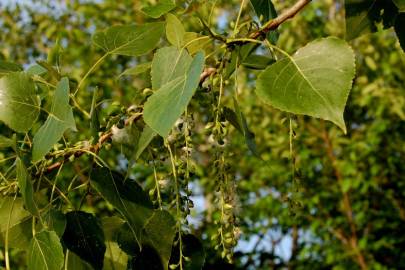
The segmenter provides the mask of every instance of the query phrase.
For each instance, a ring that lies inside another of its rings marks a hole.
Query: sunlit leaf
[[[155,54],[153,59],[151,72],[152,82],[152,89],[157,90],[165,84],[179,77],[184,76],[188,69],[193,59],[187,52],[186,50],[182,50],[175,47],[165,47],[158,50]]]
[[[189,69],[185,75],[177,78],[165,84],[156,92],[151,96],[148,99],[144,106],[144,120],[152,129],[160,135],[165,138],[169,133],[176,120],[178,119],[185,110],[195,91],[198,85],[201,72],[202,72],[204,64],[204,54],[200,52],[197,53],[192,62]]]
[[[106,53],[131,56],[137,56],[145,54],[153,49],[157,45],[164,30],[164,23],[156,22],[158,23],[149,23],[141,25],[112,26],[104,31],[95,33],[92,39],[95,45],[103,49]]]
[[[106,242],[106,251],[104,259],[104,265],[103,270],[127,270],[128,255],[120,249],[117,243],[113,242]]]
[[[180,20],[174,15],[170,13],[166,15],[166,36],[169,42],[173,45],[179,48],[184,44],[184,40],[185,30]]]
[[[15,131],[23,133],[29,131],[37,119],[40,111],[40,101],[38,95],[37,97],[35,86],[29,75],[23,72],[13,72],[15,73],[10,73],[0,78],[0,121],[2,121]]]
[[[28,265],[29,269],[36,270],[58,270],[62,268],[64,263],[64,256],[61,243],[58,237],[55,232],[51,231],[43,231],[34,235],[32,239],[29,247],[28,256]]]
[[[211,38],[208,36],[202,36],[194,32],[186,32],[184,36],[184,44],[186,47],[190,55],[194,55],[195,54],[199,51],[205,51],[205,50],[211,42]]]
[[[61,80],[57,86],[54,96],[51,110],[47,119],[45,123],[41,127],[35,135],[33,141],[33,160],[35,161],[39,160],[44,157],[47,152],[52,148],[54,144],[58,142],[63,135],[64,132],[68,129],[76,130],[76,127],[71,106],[69,104],[69,82],[66,77]]]
[[[26,250],[29,244],[32,237],[32,218],[30,213],[24,209],[23,205],[23,201],[20,197],[15,199],[12,197],[4,196],[0,198],[0,245],[4,246],[5,236],[8,229],[8,241],[9,247],[17,248],[22,250]]]
[[[281,110],[297,114],[303,114],[331,121],[341,128],[346,133],[346,127],[343,117],[343,113],[355,73],[354,54],[350,47],[342,40],[335,38],[324,38],[312,42],[297,51],[295,55],[286,57],[278,61],[269,67],[258,76],[256,92],[261,99],[272,106]]]
[[[158,18],[163,15],[170,11],[176,7],[174,0],[160,0],[154,5],[147,6],[142,8],[142,12],[143,12],[150,17],[154,18]]]

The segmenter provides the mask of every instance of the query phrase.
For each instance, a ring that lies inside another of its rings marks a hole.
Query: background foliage
[[[384,27],[402,27],[384,18],[358,24],[357,34],[378,31],[349,41],[356,56],[356,75],[344,114],[347,130],[347,135],[331,123],[305,116],[292,116],[264,104],[254,92],[258,71],[242,67],[238,69],[236,87],[232,77],[226,80],[222,105],[234,109],[232,90],[237,88],[239,107],[249,127],[248,132],[226,125],[220,145],[212,136],[210,122],[215,113],[212,96],[199,88],[188,108],[188,116],[177,122],[168,140],[176,147],[176,166],[183,194],[181,215],[191,211],[185,222],[178,224],[179,212],[169,207],[174,219],[165,211],[159,211],[162,205],[176,204],[171,161],[163,140],[156,137],[138,161],[133,160],[137,150],[133,143],[140,135],[136,128],[115,129],[115,136],[100,151],[96,159],[91,155],[81,155],[34,182],[34,193],[20,180],[38,176],[26,172],[41,171],[24,156],[16,159],[13,140],[17,140],[19,146],[34,140],[43,123],[52,120],[44,110],[38,111],[38,120],[28,134],[13,135],[14,131],[1,122],[0,153],[1,182],[0,221],[0,261],[3,266],[5,258],[4,247],[7,228],[13,228],[8,235],[11,269],[26,269],[26,264],[44,269],[36,255],[22,251],[29,247],[37,253],[43,242],[53,243],[63,239],[63,248],[48,246],[58,259],[63,252],[70,254],[65,261],[51,260],[51,269],[59,269],[65,264],[71,269],[123,269],[156,264],[156,256],[175,265],[179,260],[178,247],[164,246],[177,237],[170,224],[180,226],[184,232],[184,255],[193,259],[184,264],[191,269],[198,269],[203,257],[202,244],[206,253],[204,269],[398,269],[405,268],[405,237],[402,230],[405,219],[405,72],[405,58],[393,28],[383,31]],[[144,23],[153,20],[140,11],[149,1],[105,1],[42,1],[1,4],[0,60],[19,64],[36,74],[46,71],[47,64],[37,65],[43,61],[57,68],[58,73],[69,77],[71,86],[75,86],[82,76],[103,54],[103,50],[93,48],[91,41],[95,32],[117,24]],[[137,107],[149,96],[155,79],[147,71],[154,54],[150,52],[141,56],[129,57],[112,53],[94,71],[77,94],[73,109],[74,125],[50,126],[65,137],[54,148],[45,165],[51,165],[64,150],[82,147],[82,143],[98,135],[84,112],[94,112],[94,103],[99,103],[98,118],[107,131],[113,124],[124,125],[124,108],[131,108],[136,118]],[[315,39],[332,35],[344,39],[347,31],[352,35],[342,1],[313,1],[269,38],[290,54]],[[217,33],[231,33],[240,8],[240,1],[218,1],[192,1],[186,13],[176,10],[183,26],[173,27],[172,40],[160,42],[175,44],[186,36],[177,33],[183,31],[209,34],[196,17],[199,13]],[[225,198],[234,212],[226,222],[233,224],[229,246],[236,244],[232,262],[222,257],[217,228],[226,230],[216,198]],[[43,107],[53,113],[52,102],[65,92],[62,79],[56,90],[46,84],[38,84]],[[119,191],[131,190],[123,200],[107,186],[112,183],[123,183]],[[57,84],[61,78],[50,70],[42,77],[51,84]],[[231,177],[235,182],[218,190],[217,177]],[[248,21],[254,16],[253,10],[247,3],[240,22]],[[294,1],[274,1],[275,10],[281,11],[292,5]],[[104,163],[121,175],[103,169],[91,170],[94,163]],[[147,247],[140,251],[130,231],[140,237],[147,235],[141,242]],[[31,218],[40,209],[41,222],[48,229],[41,232],[40,224]],[[127,209],[143,213],[147,221],[135,219]],[[202,39],[206,54],[212,53],[212,44]],[[389,7],[374,6],[366,10],[389,12]],[[145,13],[158,19],[160,11],[145,9]],[[64,117],[70,118],[69,108],[57,108]],[[82,237],[89,237],[92,246],[83,247]],[[128,184],[119,180],[125,176],[136,179]],[[172,10],[171,1],[160,1],[167,4],[161,10]],[[352,3],[346,0],[346,8],[360,8]],[[123,216],[129,227],[116,231],[123,223]],[[184,128],[189,130],[185,146],[183,135]],[[141,191],[141,187],[148,192],[153,202]],[[138,226],[148,223],[146,231]],[[49,212],[49,201],[54,207]]]

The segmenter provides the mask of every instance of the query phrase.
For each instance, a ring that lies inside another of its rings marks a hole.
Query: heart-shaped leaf
[[[33,124],[34,124],[38,117],[40,109],[40,100],[36,93],[35,86],[29,75],[23,72],[14,72],[6,75],[0,79],[0,121],[2,121],[12,129],[18,132],[24,133],[30,130]]]
[[[76,130],[75,122],[71,106],[69,104],[69,82],[66,77],[61,79],[61,80],[57,86],[53,100],[51,111],[45,123],[41,127],[35,135],[33,141],[33,160],[36,161],[44,157],[47,152],[52,148],[55,143],[57,143],[62,136],[65,131],[69,128],[73,130]]]
[[[163,33],[164,29],[164,23],[157,22],[159,23],[150,23],[139,25],[113,26],[103,31],[95,33],[92,39],[95,45],[103,49],[106,53],[130,56],[137,56],[145,54],[155,48]]]
[[[294,56],[289,56],[276,62],[260,74],[257,81],[256,92],[263,101],[278,109],[296,114],[303,114],[332,121],[346,133],[346,128],[343,117],[343,113],[355,73],[354,54],[352,50],[344,41],[337,38],[326,38],[317,40],[298,50]]]
[[[152,129],[164,138],[166,138],[175,122],[185,110],[193,95],[198,85],[201,72],[202,72],[204,64],[204,54],[199,51],[194,58],[187,72],[182,76],[178,77],[162,86],[161,88],[148,99],[144,106],[144,120]]]

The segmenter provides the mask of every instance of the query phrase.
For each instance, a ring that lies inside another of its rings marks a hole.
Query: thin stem
[[[11,216],[13,211],[14,203],[16,199],[17,195],[17,193],[16,193],[13,200],[9,213],[8,219],[6,232],[5,237],[5,258],[6,270],[10,270],[10,264],[8,248],[9,242],[9,231],[11,219]]]
[[[220,90],[219,94],[217,107],[216,122],[217,124],[219,121],[219,116],[221,101],[221,97],[223,93],[223,77],[221,73],[220,78]]]
[[[78,84],[76,89],[74,93],[73,92],[73,96],[76,96],[77,93],[80,89],[82,85],[87,78],[102,62],[108,55],[109,57],[109,53],[105,53],[103,56],[98,59],[92,67],[90,67],[90,68],[82,78]]]
[[[177,177],[177,173],[175,163],[175,158],[172,151],[169,143],[165,139],[165,144],[169,152],[172,168],[173,177],[175,181],[176,204],[177,225],[178,232],[179,236],[179,253],[180,253],[179,257],[179,261],[178,265],[180,266],[180,270],[184,269],[183,268],[182,263],[183,260],[182,245],[181,227],[182,223],[181,219],[180,200],[180,191]]]
[[[233,32],[233,37],[235,37],[237,33],[239,23],[240,19],[243,9],[243,8],[245,4],[245,0],[242,0],[242,2],[238,13],[237,20],[236,20]]]

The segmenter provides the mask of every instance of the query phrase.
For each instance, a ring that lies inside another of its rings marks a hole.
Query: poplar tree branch
[[[312,1],[310,0],[298,0],[293,6],[286,10],[278,16],[264,24],[264,26],[260,29],[249,36],[250,39],[257,39],[261,37],[266,35],[269,32],[276,29],[283,23],[288,20],[292,18],[298,13],[308,4]]]
[[[248,36],[248,39],[259,39],[266,35],[269,32],[276,29],[283,23],[289,19],[293,18],[296,14],[300,12],[305,6],[311,2],[311,0],[298,0],[293,6],[286,10],[278,16],[264,24],[262,28]],[[103,144],[107,141],[112,137],[112,133],[109,131],[101,136],[98,142],[94,145],[89,146],[84,150],[90,151],[94,153],[98,153]],[[45,173],[48,173],[54,170],[59,168],[63,163],[69,160],[70,155],[66,155],[62,161],[58,161],[50,165],[45,169]],[[207,67],[200,76],[200,84],[217,71],[216,69],[211,67]],[[74,154],[76,158],[81,156],[87,152],[78,150]],[[218,38],[218,36],[210,31],[213,36],[221,41],[226,42],[226,38]],[[130,121],[126,121],[126,125],[128,125]],[[201,20],[204,26],[206,26],[204,22]],[[93,67],[94,67],[98,64],[96,63]],[[77,87],[80,88],[80,85]],[[104,58],[105,56],[101,57]],[[90,73],[91,71],[87,72]]]

